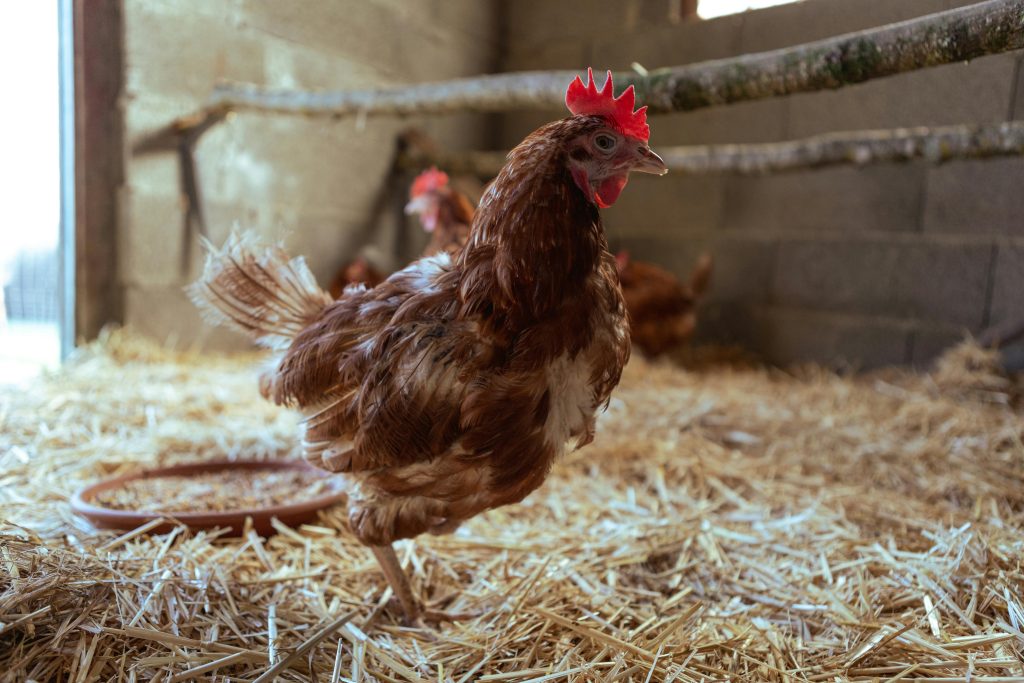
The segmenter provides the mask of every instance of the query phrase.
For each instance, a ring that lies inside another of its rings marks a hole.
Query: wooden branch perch
[[[726,172],[751,175],[835,165],[863,165],[888,162],[902,162],[920,159],[936,164],[950,160],[1019,155],[1024,154],[1024,121],[994,124],[904,128],[900,129],[830,133],[799,140],[774,143],[696,147],[677,147],[658,150],[671,170],[691,174]]]
[[[842,87],[907,71],[968,60],[1024,47],[1024,0],[992,0],[882,27],[772,51],[645,72],[615,74],[620,89],[633,84],[638,92],[638,101],[649,106],[651,112],[687,111],[704,107]],[[383,89],[336,92],[316,92],[272,89],[246,84],[224,84],[215,89],[208,107],[212,110],[251,109],[283,113],[317,115],[437,114],[461,111],[502,111],[512,109],[561,109],[565,90],[575,71],[513,73]]]
[[[672,172],[691,174],[726,173],[753,175],[837,165],[863,165],[888,162],[902,162],[920,159],[937,164],[949,160],[1024,155],[1024,122],[1015,121],[996,124],[962,125],[930,128],[922,127],[899,129],[830,133],[799,140],[771,143],[736,145],[655,147]],[[488,179],[496,175],[504,163],[505,152],[476,152],[445,154],[411,145],[400,158],[400,167],[417,170],[434,164],[453,174],[473,175]]]

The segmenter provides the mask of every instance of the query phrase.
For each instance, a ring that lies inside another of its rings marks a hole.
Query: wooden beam
[[[773,143],[678,147],[657,150],[672,171],[689,174],[727,173],[755,175],[839,165],[864,165],[921,160],[934,164],[940,164],[951,160],[1024,155],[1024,122],[1013,121],[996,124],[962,125],[828,133],[798,140]]]
[[[839,132],[782,142],[726,145],[661,147],[654,149],[664,160],[671,172],[686,174],[732,173],[742,175],[757,175],[829,166],[905,162],[921,159],[936,165],[950,160],[1024,155],[1024,121],[1012,121],[1003,123]],[[478,152],[444,153],[431,146],[412,144],[405,148],[398,162],[401,168],[418,171],[434,164],[453,174],[471,175],[486,179],[494,177],[504,164],[507,152]]]
[[[123,320],[123,290],[119,281],[117,244],[119,231],[118,191],[123,181],[123,123],[119,100],[123,83],[122,4],[119,0],[73,0],[75,143],[75,334],[78,339],[90,340],[98,335],[103,326]]]

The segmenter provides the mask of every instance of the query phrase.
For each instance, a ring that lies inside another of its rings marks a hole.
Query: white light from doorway
[[[60,355],[59,325],[49,306],[38,305],[45,299],[43,292],[57,292],[57,282],[40,280],[43,275],[56,279],[56,263],[53,268],[38,267],[45,254],[57,259],[60,200],[58,66],[58,1],[0,4],[0,77],[12,99],[0,108],[0,130],[4,131],[3,154],[0,158],[0,184],[3,188],[3,219],[0,223],[0,385],[28,382],[44,368],[57,366]],[[18,306],[4,302],[4,289],[19,268],[25,273],[19,280]],[[9,320],[4,312],[9,309],[14,312]],[[38,256],[32,259],[25,258],[25,254]]]
[[[790,3],[797,0],[699,0],[697,12],[701,18],[708,19],[738,13],[752,9],[758,9]]]

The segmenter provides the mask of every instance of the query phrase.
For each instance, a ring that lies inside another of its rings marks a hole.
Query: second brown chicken
[[[649,356],[659,356],[688,341],[695,331],[697,320],[697,305],[709,287],[714,264],[709,252],[701,256],[687,281],[683,282],[669,271],[653,263],[632,259],[625,250],[616,254],[616,263],[628,314],[633,345]],[[423,229],[432,235],[423,255],[430,256],[444,251],[455,257],[467,243],[475,209],[468,197],[450,185],[448,175],[434,167],[422,172],[413,182],[406,212],[419,216]]]

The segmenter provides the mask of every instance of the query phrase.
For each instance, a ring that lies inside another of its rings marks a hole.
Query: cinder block
[[[592,62],[602,68],[628,69],[634,61],[650,69],[667,66],[672,66],[728,57],[738,54],[740,31],[743,22],[742,15],[736,14],[708,21],[692,21],[674,25],[663,22],[658,26],[631,33],[623,33],[593,40]]]
[[[538,128],[547,123],[564,117],[569,113],[564,110],[538,111],[522,111],[505,114],[500,116],[498,136],[498,147],[503,150],[509,150],[515,147],[528,135]]]
[[[277,37],[307,48],[319,54],[347,57],[359,63],[375,65],[381,72],[396,72],[394,58],[381,59],[382,55],[389,54],[404,40],[414,43],[425,42],[414,23],[403,22],[400,16],[378,3],[371,1],[356,3],[282,3],[271,0],[242,0],[241,12],[245,26],[255,32]]]
[[[945,10],[955,6],[970,4],[971,0],[873,0],[813,0],[800,2],[744,13],[744,25],[741,46],[742,52],[754,52],[775,49],[886,25]]]
[[[665,176],[660,178],[635,174],[613,208],[603,210],[603,220],[610,230],[633,237],[659,237],[670,239],[681,234],[691,235],[709,231],[718,224],[720,218],[722,194],[722,183],[720,178],[710,176],[696,177]]]
[[[779,98],[737,104],[724,107],[706,108],[688,112],[663,115],[651,119],[651,146],[656,149],[661,145],[698,145],[731,144],[780,141],[786,138],[788,107],[786,99]]]
[[[898,243],[871,240],[851,242],[785,242],[781,244],[774,282],[775,303],[789,307],[802,307],[838,312],[887,315],[919,319],[927,322],[960,325],[975,330],[983,325],[993,249],[985,245]]]
[[[281,227],[267,213],[267,208],[250,202],[216,202],[206,200],[204,204],[204,212],[210,239],[216,245],[223,244],[233,230],[250,231],[256,231],[270,239],[276,238],[275,229]]]
[[[185,248],[185,202],[176,189],[163,192],[135,188],[130,185],[122,188],[120,199],[122,215],[121,220],[122,229],[118,244],[120,278],[127,286],[146,287],[184,285],[200,275],[203,259],[202,250],[196,241],[192,243],[190,268],[186,271],[181,270]],[[204,201],[204,212],[211,241],[215,244],[223,243],[231,231],[236,228],[253,233],[268,241],[276,241],[287,233],[296,231],[297,222],[285,207],[270,207],[253,203],[226,203]]]
[[[1017,342],[1006,347],[1001,350],[1002,358],[1002,364],[1006,371],[1013,374],[1018,374],[1024,371],[1024,342]]]
[[[147,287],[133,286],[126,288],[125,320],[132,329],[177,349],[195,348],[210,351],[239,351],[253,348],[252,344],[241,334],[222,328],[216,328],[203,321],[197,308],[188,298],[182,288],[177,286],[161,287]]]
[[[152,194],[177,194],[179,190],[181,173],[178,155],[172,151],[143,155],[129,155],[125,161],[124,174],[134,191],[139,191]]]
[[[578,70],[584,74],[586,66],[594,66],[590,62],[590,50],[586,40],[565,40],[542,46],[530,47],[517,42],[509,45],[501,63],[501,71],[522,71],[563,69]]]
[[[505,4],[506,44],[516,44],[522,49],[532,49],[563,41],[587,40],[607,35],[619,36],[630,34],[640,26],[640,13],[638,0],[568,0],[561,2],[551,2],[544,0],[516,0]]]
[[[251,33],[226,26],[222,22],[189,10],[195,3],[179,6],[156,5],[140,2],[127,2],[125,6],[125,90],[130,95],[145,96],[151,94],[184,96],[201,103],[219,80],[229,80],[260,83],[263,79],[263,51],[260,39]]]
[[[914,231],[919,224],[924,172],[923,165],[888,165],[858,168],[844,167],[779,174],[760,177],[731,177],[727,179],[722,227],[731,230],[832,232],[846,234],[870,231]]]
[[[127,286],[159,286],[182,285],[187,282],[188,275],[183,273],[181,268],[183,249],[184,218],[183,203],[175,188],[157,193],[134,189],[129,185],[122,189],[120,200],[121,206],[121,231],[118,247],[120,281]],[[126,308],[126,322],[133,322]]]
[[[927,175],[923,227],[926,232],[974,234],[1024,235],[1024,161],[1019,158],[1004,158],[953,162],[930,169]]]
[[[1024,246],[999,245],[996,259],[991,306],[988,323],[994,325],[1024,318]]]
[[[784,33],[784,27],[772,26],[779,31],[773,36],[765,36],[764,27],[758,25],[757,16],[751,16],[750,37],[758,33],[761,41],[785,39],[791,41],[796,37],[797,43],[814,41],[839,35],[882,26],[945,10],[945,0],[902,0],[895,2],[888,0],[862,0],[852,3],[847,0],[815,0],[811,2],[796,3],[794,8],[797,16],[790,33]],[[774,45],[780,47],[796,43],[788,42]],[[796,33],[797,28],[803,33]]]
[[[318,210],[367,211],[389,170],[400,122],[390,119],[375,119],[359,131],[354,120],[299,119],[284,117],[241,115],[210,132],[199,145],[196,156],[205,196],[211,201],[235,202],[244,201],[261,204],[303,206]]]
[[[779,244],[773,241],[765,241],[734,239],[717,239],[712,242],[710,249],[714,259],[714,269],[708,299],[712,302],[744,302],[750,304],[770,304],[774,275],[778,262]]]
[[[684,281],[689,277],[700,255],[709,248],[708,243],[700,237],[677,240],[669,240],[651,237],[636,237],[635,236],[610,237],[610,250],[615,253],[626,250],[632,259],[656,264],[672,272]]]
[[[493,137],[495,124],[497,117],[471,113],[463,113],[440,117],[421,117],[408,122],[422,130],[446,150],[479,150],[490,149],[494,147]]]
[[[902,321],[865,316],[851,316],[820,314],[807,311],[771,308],[758,310],[754,315],[756,333],[755,348],[768,362],[783,366],[807,362],[816,362],[839,368],[850,368],[864,370],[907,362],[911,327]]]
[[[796,138],[833,131],[930,125],[952,125],[964,123],[1005,121],[1010,111],[1010,98],[1016,70],[1016,55],[1002,54],[954,64],[911,72],[831,91],[795,95],[788,98],[790,107],[789,136]]]
[[[923,326],[914,329],[911,335],[911,348],[909,362],[913,367],[919,370],[925,370],[931,367],[937,358],[965,338],[966,331],[954,327],[947,328]]]
[[[761,52],[806,42],[828,36],[814,34],[809,30],[814,24],[806,19],[808,4],[814,5],[818,3],[797,2],[743,13],[738,46],[739,53]]]
[[[976,331],[984,324],[988,293],[994,258],[994,248],[988,245],[930,244],[915,244],[903,246],[892,283],[893,305],[896,313],[926,321],[956,325]]]
[[[807,28],[810,34],[822,38],[879,27],[920,17],[949,9],[950,0],[902,0],[895,2],[888,0],[862,0],[852,3],[847,0],[817,0],[805,4],[807,11],[804,18],[812,25]]]
[[[347,57],[330,54],[275,36],[260,33],[264,49],[264,82],[270,87],[305,89],[340,89],[377,87],[392,80],[392,75],[383,71],[387,64],[370,63]]]
[[[485,64],[493,66],[496,55],[496,39],[468,29],[468,25],[441,20],[459,7],[466,8],[466,2],[455,3],[443,12],[430,12],[430,3],[397,3],[390,0],[369,0],[357,3],[282,3],[271,0],[241,0],[241,12],[245,25],[257,32],[279,38],[324,56],[326,62],[331,56],[345,58],[357,64],[372,65],[382,79],[397,82],[435,80],[480,71]],[[480,16],[489,17],[489,10],[483,7]],[[479,15],[466,9],[467,18]]]
[[[900,246],[883,242],[786,241],[779,244],[779,255],[773,281],[773,303],[790,308],[804,308],[836,312],[892,312],[892,282],[901,254]]]
[[[422,24],[425,28],[438,27],[468,39],[497,42],[497,24],[499,17],[499,4],[491,0],[429,0],[421,2],[409,2],[405,0],[371,0],[389,11],[403,16],[407,21]]]
[[[186,13],[193,16],[231,28],[238,28],[244,25],[241,9],[243,0],[224,0],[215,3],[198,0],[144,0],[143,2],[131,3],[125,9],[129,11],[135,11],[133,4],[143,5],[142,9],[169,17],[182,13]]]
[[[694,345],[707,345],[738,346],[760,358],[762,346],[753,306],[739,302],[713,302],[709,301],[699,306],[697,327],[694,333],[693,341]]]

